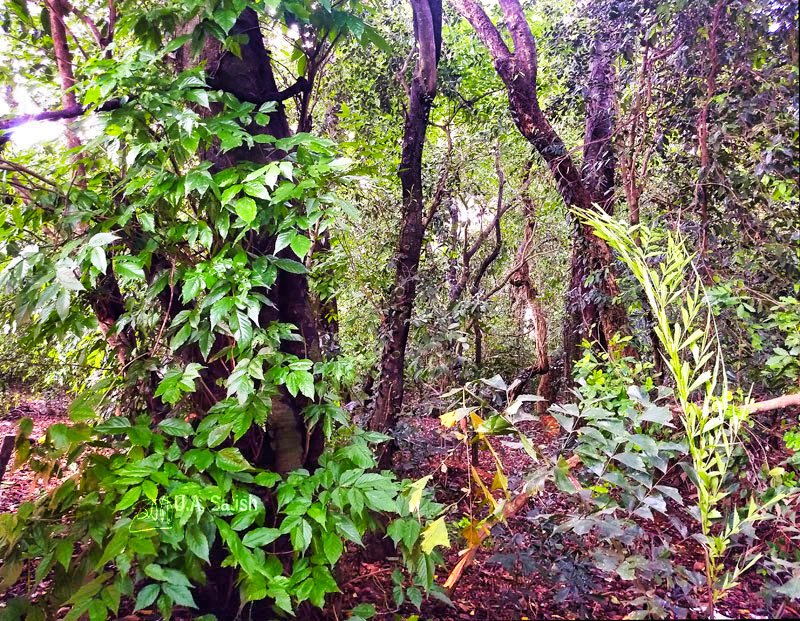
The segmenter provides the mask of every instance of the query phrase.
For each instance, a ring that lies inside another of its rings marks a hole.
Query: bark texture
[[[422,182],[422,159],[424,143],[437,84],[437,67],[441,46],[441,22],[442,6],[440,0],[411,0],[414,16],[414,27],[418,56],[409,91],[409,103],[406,116],[400,168],[398,173],[402,190],[402,220],[398,248],[395,256],[396,274],[383,327],[384,345],[381,360],[380,375],[369,425],[372,430],[385,430],[391,427],[402,405],[404,388],[403,375],[406,348],[416,291],[418,266],[425,232],[424,201]]]
[[[231,36],[244,34],[249,38],[241,47],[241,56],[226,53],[218,40],[209,39],[202,53],[207,66],[213,68],[208,74],[208,82],[211,87],[229,92],[239,99],[259,104],[274,101],[279,93],[268,52],[265,47],[256,12],[248,7],[242,12],[231,31]],[[265,447],[264,438],[246,438],[246,446],[251,447],[248,457],[260,466],[273,468],[280,472],[286,472],[314,462],[322,449],[320,433],[307,430],[302,415],[306,400],[300,397],[292,398],[284,389],[272,399],[272,410],[269,417],[269,446]],[[306,276],[280,271],[270,295],[278,310],[265,309],[260,318],[262,325],[274,320],[294,324],[302,337],[302,341],[286,341],[283,345],[284,352],[315,360],[319,359],[319,342],[316,323],[312,309]],[[242,147],[222,154],[211,152],[206,154],[216,168],[226,168],[244,160],[264,164],[283,155],[270,145],[256,143],[253,147]],[[283,104],[279,101],[276,111],[270,115],[269,123],[263,127],[254,123],[248,128],[249,132],[268,134],[280,139],[292,135]],[[275,239],[262,235],[253,235],[250,241],[252,251],[263,254],[270,254],[275,246]],[[289,255],[285,249],[278,256]],[[261,434],[257,429],[252,434]]]
[[[499,31],[477,0],[450,0],[453,6],[471,25],[491,56],[496,70],[507,89],[512,117],[520,132],[531,144],[548,165],[566,206],[592,210],[596,201],[610,205],[612,195],[607,188],[613,185],[613,160],[608,129],[613,118],[610,114],[595,115],[586,129],[588,134],[600,137],[587,147],[589,157],[596,158],[585,167],[586,179],[568,152],[563,142],[541,110],[537,95],[537,57],[535,41],[518,0],[499,0],[500,9],[513,46],[513,52],[506,44]],[[573,326],[565,336],[565,369],[569,372],[581,339],[589,336],[605,347],[615,332],[628,333],[626,310],[613,301],[619,292],[611,271],[612,254],[607,244],[595,236],[588,227],[576,224],[573,239],[573,255],[570,290],[567,301],[569,322]],[[602,45],[604,55],[596,59],[592,67],[596,80],[593,90],[591,107],[595,113],[613,91],[613,83],[607,83],[611,65],[607,62],[608,54]],[[592,274],[595,284],[587,285],[587,279]]]
[[[553,386],[548,345],[548,323],[536,288],[531,278],[528,257],[534,241],[536,225],[534,204],[529,196],[525,195],[523,201],[526,222],[522,242],[517,253],[516,269],[511,276],[512,296],[515,311],[525,332],[535,342],[536,360],[525,372],[529,377],[539,375],[540,379],[536,393],[546,400],[536,403],[536,412],[541,415],[545,413],[549,404],[554,401]]]

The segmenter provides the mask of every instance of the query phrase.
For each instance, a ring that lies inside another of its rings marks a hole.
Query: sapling
[[[723,355],[712,311],[701,281],[682,240],[671,232],[663,235],[643,225],[630,227],[604,212],[576,210],[580,218],[594,229],[597,236],[607,241],[641,285],[655,322],[654,330],[661,344],[666,366],[673,378],[691,463],[682,465],[697,491],[697,502],[692,511],[700,524],[700,532],[694,536],[703,547],[708,597],[707,614],[713,618],[715,604],[759,558],[759,554],[750,554],[737,561],[730,571],[725,572],[724,559],[733,539],[745,526],[767,517],[767,508],[787,498],[785,494],[776,496],[761,505],[752,497],[746,507],[733,506],[726,518],[721,511],[721,503],[731,492],[730,466],[742,427],[748,420],[748,404],[735,402],[727,380]]]

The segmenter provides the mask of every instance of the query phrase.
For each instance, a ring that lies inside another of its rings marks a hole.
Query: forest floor
[[[451,605],[429,597],[419,611],[407,601],[398,609],[393,600],[392,570],[398,566],[397,559],[374,550],[351,547],[336,568],[342,593],[333,598],[326,614],[328,619],[346,619],[350,609],[361,603],[374,603],[379,621],[394,619],[453,620],[521,621],[536,619],[623,619],[660,598],[672,608],[669,617],[703,618],[702,611],[689,608],[698,598],[675,587],[630,581],[596,569],[589,558],[598,541],[590,535],[578,536],[553,529],[562,517],[574,513],[578,502],[549,483],[503,524],[496,525],[450,594]],[[437,501],[447,505],[447,521],[454,523],[468,516],[483,518],[488,510],[470,495],[470,459],[468,449],[433,415],[409,418],[398,427],[401,449],[394,458],[398,476],[414,480],[431,474]],[[718,618],[795,618],[800,612],[787,606],[771,611],[762,597],[763,577],[751,570],[718,606]],[[26,416],[34,420],[33,440],[43,436],[48,426],[66,420],[66,399],[26,399],[0,411],[0,436],[16,433],[18,420]],[[11,463],[0,485],[0,513],[11,511],[59,482],[41,483],[26,466],[13,470]],[[696,570],[703,566],[699,546],[688,536],[682,536],[668,520],[659,514],[654,521],[640,520],[640,525],[653,542],[669,537],[675,555],[670,561]],[[497,437],[490,440],[502,463],[511,493],[522,485],[524,475],[534,467],[521,447]],[[520,424],[532,442],[551,458],[557,455],[562,440],[557,423],[548,416],[545,420]],[[456,527],[450,530],[451,547],[443,553],[445,562],[435,580],[441,585],[460,558],[459,553],[468,544]],[[489,451],[482,450],[475,470],[490,489],[496,466]],[[686,484],[681,491],[690,494]]]

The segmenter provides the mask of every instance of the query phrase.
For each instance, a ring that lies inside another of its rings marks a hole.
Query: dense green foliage
[[[468,490],[480,508],[468,515],[436,502],[435,470],[406,475],[380,466],[374,451],[398,434],[365,431],[397,256],[399,225],[408,215],[397,177],[415,46],[410,5],[362,0],[170,0],[66,3],[7,0],[0,9],[3,117],[76,106],[63,123],[0,124],[0,386],[67,392],[70,420],[51,426],[39,441],[29,418],[19,420],[12,465],[59,484],[0,517],[0,589],[9,618],[103,619],[155,607],[161,615],[309,615],[341,591],[337,566],[347,553],[391,542],[393,602],[419,608],[427,595],[450,602],[434,576],[452,539],[478,548],[515,505],[551,485],[569,497],[566,510],[538,517],[564,562],[544,565],[545,539],[526,551],[502,540],[494,561],[513,568],[520,557],[559,588],[559,602],[585,598],[593,570],[636,584],[635,616],[672,616],[715,607],[752,567],[763,575],[766,601],[778,607],[800,596],[797,509],[800,427],[795,408],[753,414],[751,403],[800,390],[800,191],[798,187],[797,2],[618,1],[522,3],[538,52],[537,94],[542,109],[576,160],[584,139],[595,38],[606,35],[613,48],[615,188],[611,203],[617,214],[571,210],[548,168],[517,129],[503,82],[470,25],[445,4],[436,96],[424,147],[425,230],[405,367],[408,417],[435,413],[467,461]],[[592,273],[577,309],[614,302],[626,309],[630,326],[603,348],[586,341],[579,361],[563,360],[564,326],[576,309],[568,291],[580,221],[611,247],[618,298],[609,301]],[[255,39],[240,31],[247,12],[254,12],[277,91],[266,102],[237,98],[216,72],[228,62],[247,62]],[[686,565],[668,535],[656,537],[641,525],[661,520],[698,548],[701,568]],[[547,408],[564,431],[556,449],[532,440]],[[521,449],[531,468],[510,477],[493,441]],[[748,450],[764,430],[781,439],[773,453]],[[51,140],[25,140],[53,125],[63,132]],[[492,486],[481,482],[480,459],[491,465]],[[597,544],[576,552],[574,542],[588,534]],[[351,611],[352,620],[375,614],[368,604]],[[486,12],[498,23],[502,8],[486,1]]]

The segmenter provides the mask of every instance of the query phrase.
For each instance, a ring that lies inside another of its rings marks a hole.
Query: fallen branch
[[[477,539],[467,548],[460,553],[461,558],[450,573],[443,586],[447,594],[451,595],[457,583],[466,569],[473,561],[478,550],[495,525],[512,517],[526,505],[528,500],[541,490],[541,484],[531,486],[531,480],[537,478],[535,474],[530,481],[523,486],[517,494],[514,499],[504,505],[502,512],[489,523],[482,524],[477,535]],[[571,468],[576,466],[580,461],[578,455],[574,455],[567,460],[567,465]],[[539,474],[548,471],[552,466],[544,455],[542,456],[547,464],[543,470],[538,470]],[[580,488],[579,482],[570,475],[570,479],[576,487]]]
[[[745,412],[750,413],[762,412],[791,407],[800,407],[800,393],[794,393],[759,402],[751,403],[744,406]]]

